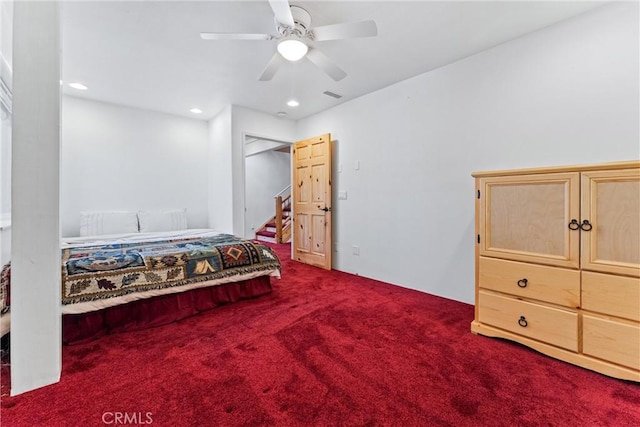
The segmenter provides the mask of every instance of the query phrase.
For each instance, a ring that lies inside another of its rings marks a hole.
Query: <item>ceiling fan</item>
[[[329,57],[313,46],[314,42],[376,36],[377,28],[375,21],[371,20],[352,23],[342,23],[311,28],[311,15],[303,8],[289,4],[288,0],[269,0],[275,19],[278,35],[245,33],[216,33],[204,32],[199,35],[205,40],[278,40],[277,49],[260,76],[259,81],[268,81],[272,79],[284,59],[294,62],[305,57],[322,70],[334,80],[339,81],[346,77],[347,73],[335,64]]]

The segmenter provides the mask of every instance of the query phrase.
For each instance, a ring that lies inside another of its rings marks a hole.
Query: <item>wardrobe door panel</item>
[[[581,265],[584,270],[603,272],[640,277],[640,169],[627,169],[623,170],[583,172],[582,177],[582,205],[581,210],[582,236]]]
[[[574,268],[578,268],[579,260],[579,229],[575,229],[579,215],[579,173],[544,174],[482,178],[480,184],[480,255],[485,256]],[[570,228],[573,219],[574,226]]]

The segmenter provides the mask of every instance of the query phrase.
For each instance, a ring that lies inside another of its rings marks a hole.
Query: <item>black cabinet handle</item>
[[[524,278],[517,281],[517,285],[521,288],[525,288],[527,286],[528,282],[529,281],[525,278]]]
[[[519,321],[518,319],[518,324],[522,327],[527,327],[528,325],[528,323],[525,317],[524,316],[520,316]]]
[[[583,220],[582,225],[581,223],[580,228],[584,231],[588,231],[592,230],[593,227],[592,226],[588,220]]]
[[[571,230],[577,230],[581,228],[581,224],[575,219],[572,219],[570,223],[568,224],[568,228]]]

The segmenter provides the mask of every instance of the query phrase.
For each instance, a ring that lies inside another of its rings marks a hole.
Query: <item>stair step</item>
[[[275,232],[275,229],[277,226],[275,222],[271,222],[264,225],[266,226],[264,227],[269,228],[273,228]],[[283,218],[283,227],[287,225],[288,221],[288,218]]]
[[[256,235],[256,240],[270,243],[277,243],[275,237],[268,237],[260,235]]]
[[[273,238],[276,236],[276,233],[274,232],[263,230],[256,232],[257,237],[258,236],[261,236]]]
[[[259,230],[261,231],[256,232],[256,240],[272,243],[277,243],[276,238],[276,233],[272,231],[263,230]]]

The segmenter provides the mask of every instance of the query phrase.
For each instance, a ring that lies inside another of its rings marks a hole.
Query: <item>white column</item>
[[[14,5],[13,62],[12,213],[11,354],[11,394],[15,395],[59,381],[61,368],[61,322],[60,303],[61,299],[59,195],[60,119],[60,48],[59,3],[50,1],[34,2],[16,1]]]
[[[227,105],[219,114],[209,121],[209,168],[208,227],[224,233],[233,233],[232,154],[232,105]]]

